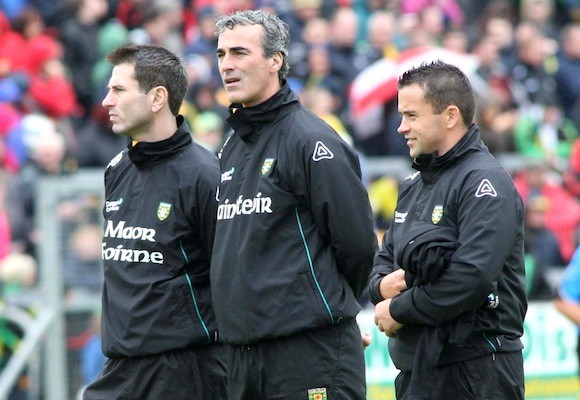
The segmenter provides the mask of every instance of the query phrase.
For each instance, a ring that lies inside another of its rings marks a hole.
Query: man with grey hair
[[[228,399],[233,400],[249,400],[270,398],[299,400],[320,398],[364,400],[366,389],[363,344],[355,318],[360,309],[357,299],[365,287],[376,246],[371,209],[366,190],[362,183],[359,161],[355,152],[332,128],[300,104],[298,96],[287,84],[289,35],[286,24],[274,15],[261,11],[242,11],[219,19],[216,24],[218,65],[225,90],[231,103],[228,123],[234,131],[220,152],[221,183],[210,281],[215,312],[221,339],[228,345]]]

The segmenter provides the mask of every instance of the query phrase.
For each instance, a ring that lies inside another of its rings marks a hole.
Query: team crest
[[[327,393],[326,388],[314,388],[308,390],[308,400],[327,400]]]
[[[432,219],[433,224],[438,224],[441,220],[443,216],[443,206],[441,205],[436,205],[433,210],[432,213],[431,219]]]
[[[271,171],[273,166],[275,162],[275,159],[273,158],[268,158],[264,160],[264,161],[261,168],[261,174],[264,175],[268,174]]]
[[[164,221],[169,216],[171,209],[172,205],[169,203],[160,202],[157,212],[157,216],[159,220],[160,221]]]

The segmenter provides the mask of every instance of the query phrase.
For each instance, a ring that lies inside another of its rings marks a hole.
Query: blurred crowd
[[[214,25],[215,17],[238,9],[260,8],[278,14],[288,23],[292,37],[290,56],[291,70],[288,81],[307,107],[329,123],[342,137],[359,151],[362,160],[373,157],[408,157],[407,147],[396,129],[399,123],[395,96],[382,102],[374,125],[357,124],[352,112],[351,90],[354,82],[367,68],[386,59],[396,63],[423,49],[442,48],[476,61],[476,68],[469,74],[478,95],[476,120],[485,143],[495,155],[516,155],[525,161],[511,172],[526,204],[526,248],[531,298],[548,298],[553,295],[541,272],[543,268],[566,265],[577,247],[580,222],[580,0],[119,0],[0,0],[0,261],[17,252],[35,258],[35,247],[43,236],[36,230],[34,202],[39,181],[44,177],[64,175],[85,168],[103,168],[126,144],[126,140],[111,133],[106,111],[101,105],[111,70],[103,56],[124,43],[154,44],[164,46],[182,56],[189,74],[189,89],[181,111],[187,118],[195,140],[217,153],[227,134],[227,102],[216,65]],[[397,180],[386,171],[384,176],[368,176],[369,193],[376,213],[379,233],[390,219],[396,198]],[[70,246],[91,265],[99,263],[99,241],[98,218],[89,217],[87,225],[70,235]],[[98,290],[98,274],[84,281],[91,290]],[[63,205],[63,218],[71,218],[75,211]]]
[[[227,102],[216,65],[214,18],[235,10],[260,8],[278,14],[291,28],[289,83],[308,107],[327,122],[360,153],[364,170],[365,160],[377,157],[408,158],[408,148],[396,129],[400,121],[395,96],[383,96],[373,124],[357,121],[352,111],[352,85],[367,69],[381,62],[399,63],[426,49],[444,49],[475,61],[476,68],[468,73],[477,94],[476,122],[491,153],[523,160],[510,170],[526,205],[526,265],[529,299],[550,300],[557,293],[547,274],[549,269],[566,267],[579,244],[580,207],[580,0],[17,0],[0,0],[0,287],[5,292],[10,287],[34,284],[36,249],[42,238],[35,219],[35,201],[40,181],[46,177],[66,175],[85,168],[103,168],[128,142],[111,131],[106,110],[101,105],[112,68],[104,59],[107,53],[125,43],[161,45],[182,56],[189,74],[189,89],[181,111],[192,128],[194,140],[217,153],[227,135]],[[90,198],[63,203],[56,212],[71,225],[65,241],[69,249],[63,257],[67,289],[83,289],[98,294],[101,282],[99,200]],[[399,177],[386,171],[365,176],[379,234],[384,231],[394,211]],[[91,325],[80,346],[93,354],[85,359],[102,361],[98,346],[89,346],[99,330]],[[86,366],[86,381],[99,369]]]

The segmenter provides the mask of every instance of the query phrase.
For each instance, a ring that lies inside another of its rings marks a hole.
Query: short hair
[[[167,89],[169,98],[169,107],[173,115],[178,115],[182,103],[188,87],[187,72],[180,58],[170,51],[160,46],[146,45],[136,45],[132,44],[121,47],[113,51],[106,56],[107,61],[114,65],[118,65],[124,63],[129,63],[133,64],[135,69],[134,76],[138,83],[140,89],[146,93],[153,88],[157,86],[162,86]]]
[[[424,99],[433,107],[433,111],[438,115],[442,112],[450,105],[455,105],[461,113],[464,124],[468,127],[473,123],[475,108],[475,96],[470,82],[466,75],[457,67],[439,60],[428,63],[423,63],[418,67],[410,69],[401,75],[398,81],[398,89],[412,85],[417,85],[424,90]]]
[[[245,10],[221,17],[216,21],[215,30],[217,37],[227,29],[232,29],[238,25],[263,25],[264,31],[261,40],[261,45],[265,57],[268,58],[280,52],[283,58],[282,66],[278,73],[280,80],[286,77],[290,69],[289,59],[288,61],[289,53],[290,34],[287,24],[275,15],[261,10]]]

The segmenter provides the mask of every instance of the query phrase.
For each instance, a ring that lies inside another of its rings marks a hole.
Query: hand
[[[361,332],[361,336],[364,349],[365,349],[371,344],[372,340],[372,336],[371,334],[367,332],[363,332],[362,334]]]
[[[407,285],[405,279],[405,271],[402,269],[398,269],[385,276],[381,279],[379,289],[381,296],[385,299],[390,299],[394,297],[403,291],[407,289]]]
[[[398,322],[394,320],[390,313],[390,309],[391,299],[387,299],[380,302],[375,306],[375,323],[380,331],[385,333],[389,337],[393,338],[397,336],[397,332],[403,325]]]

